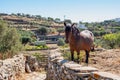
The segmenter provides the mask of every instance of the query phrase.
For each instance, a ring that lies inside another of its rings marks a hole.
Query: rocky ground
[[[111,49],[111,50],[97,51],[96,51],[93,53],[91,53],[91,56],[90,61],[91,59],[89,66],[92,66],[98,68],[99,70],[109,72],[120,76],[120,49]]]
[[[46,72],[30,72],[32,73],[28,73],[22,74],[17,77],[16,76],[16,80],[45,80],[46,78]]]

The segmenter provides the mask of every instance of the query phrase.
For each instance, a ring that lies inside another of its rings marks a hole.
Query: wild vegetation
[[[58,46],[64,46],[65,44],[64,40],[61,38],[60,37],[57,43]]]
[[[1,54],[3,59],[7,56],[9,57],[13,56],[16,52],[21,50],[22,49],[22,45],[20,41],[20,35],[18,34],[16,29],[14,28],[9,28],[5,22],[4,21],[0,21],[0,53],[3,53]]]
[[[107,34],[103,36],[104,43],[102,44],[105,44],[105,47],[110,48],[119,48],[120,46],[120,33],[115,33],[113,34]]]
[[[31,31],[19,30],[18,31],[18,32],[21,36],[21,40],[22,44],[26,45],[28,43],[32,43],[32,42],[36,41],[36,39],[35,34]]]

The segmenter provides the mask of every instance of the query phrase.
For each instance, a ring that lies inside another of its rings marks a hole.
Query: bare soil
[[[97,68],[101,71],[104,71],[112,73],[117,75],[120,76],[120,49],[109,49],[111,50],[97,51],[93,52],[95,53],[91,53],[90,59],[90,63],[89,66],[92,66]]]

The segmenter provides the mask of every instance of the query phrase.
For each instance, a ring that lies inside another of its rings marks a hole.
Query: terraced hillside
[[[40,15],[35,15],[37,16],[33,15],[29,15],[29,14],[24,15],[20,14],[22,15],[14,14],[0,14],[0,19],[4,20],[8,23],[10,27],[13,27],[25,29],[35,29],[39,27],[40,26],[53,27],[57,28],[58,27],[63,27],[63,22],[59,20],[59,18],[54,19],[50,17],[46,18],[44,17],[40,17]]]

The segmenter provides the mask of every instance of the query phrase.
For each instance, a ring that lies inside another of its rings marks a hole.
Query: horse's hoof
[[[87,66],[88,66],[88,63],[84,64]]]
[[[75,62],[79,64],[81,62],[79,60],[75,60]]]
[[[81,61],[77,61],[78,65],[80,62]]]

